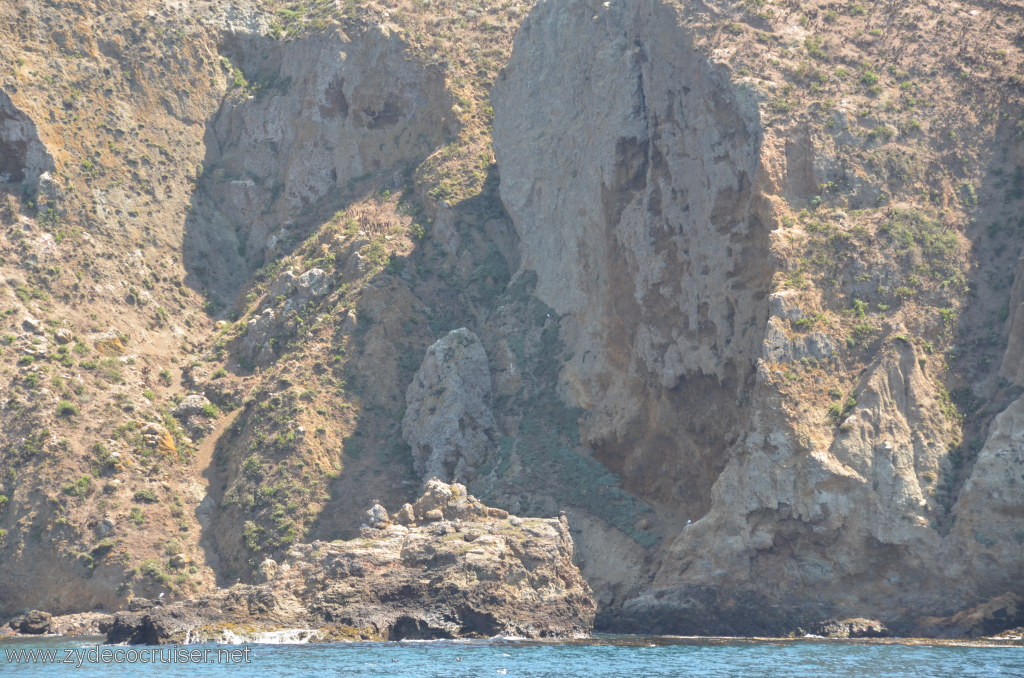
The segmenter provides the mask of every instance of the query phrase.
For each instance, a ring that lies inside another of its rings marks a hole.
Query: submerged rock
[[[372,526],[364,526],[360,540],[298,544],[273,568],[260,568],[265,584],[239,585],[198,598],[117,614],[107,633],[108,643],[155,644],[231,640],[252,640],[287,629],[311,630],[306,636],[313,640],[365,639],[386,640],[505,636],[528,637],[573,637],[590,633],[596,606],[589,587],[573,563],[573,544],[565,518],[521,518],[516,525],[505,513],[488,509],[461,486],[430,479],[423,498],[397,512],[405,524],[391,522],[382,506],[371,508]]]

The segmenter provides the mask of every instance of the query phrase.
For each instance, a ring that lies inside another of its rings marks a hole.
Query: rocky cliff
[[[825,625],[935,634],[989,633],[1017,622],[1024,551],[1021,419],[1024,285],[1019,257],[1024,177],[1020,13],[1007,3],[635,2],[553,1],[187,2],[88,0],[56,4],[28,0],[0,8],[0,269],[0,362],[6,390],[0,406],[0,615],[121,608],[134,596],[228,601],[221,589],[264,586],[263,562],[285,563],[298,545],[358,537],[366,504],[409,504],[429,477],[462,482],[485,503],[524,516],[568,515],[578,566],[595,592],[601,628],[679,633],[782,633]]]
[[[694,45],[694,32],[667,3],[635,3],[596,8],[592,3],[540,3],[521,28],[509,63],[495,85],[495,150],[501,172],[501,196],[520,237],[523,267],[537,272],[536,294],[564,317],[560,330],[573,355],[560,367],[560,395],[587,413],[581,427],[584,443],[644,501],[676,512],[649,590],[624,604],[624,616],[635,630],[748,633],[805,619],[864,614],[901,621],[906,631],[923,609],[948,609],[1017,588],[1021,542],[1006,531],[1022,498],[1012,466],[1016,447],[1004,437],[1015,403],[996,418],[963,486],[937,491],[938,479],[954,472],[955,427],[964,424],[921,349],[933,326],[909,303],[891,303],[893,288],[873,282],[892,264],[867,261],[852,247],[843,252],[827,291],[792,282],[789,221],[808,231],[829,230],[832,247],[844,239],[884,244],[903,220],[927,220],[895,207],[879,210],[891,220],[873,233],[857,233],[862,226],[842,208],[858,206],[856,195],[829,200],[837,207],[822,210],[820,194],[794,219],[803,190],[844,192],[853,182],[828,181],[828,165],[843,161],[844,149],[802,137],[801,127],[767,129],[754,83],[738,83]],[[901,235],[936,260],[916,269],[957,264],[961,242],[947,215],[942,252],[920,222]],[[949,323],[969,286],[945,279],[939,316]],[[835,404],[814,416],[805,407],[817,389],[805,381],[833,384]],[[844,341],[835,312],[864,319]],[[993,563],[984,576],[968,575],[952,563]],[[856,350],[870,336],[869,354]]]
[[[706,512],[710,486],[721,469],[730,440],[747,414],[755,366],[766,321],[772,270],[768,257],[768,229],[757,210],[755,185],[761,136],[755,101],[731,87],[727,75],[698,54],[671,6],[654,3],[617,5],[597,13],[587,3],[540,3],[521,28],[511,59],[495,86],[495,150],[501,173],[501,198],[520,236],[521,269],[537,272],[536,294],[561,320],[559,333],[571,355],[559,372],[559,395],[587,412],[581,435],[596,457],[622,477],[625,487],[693,519]],[[569,34],[582,48],[565,49]]]

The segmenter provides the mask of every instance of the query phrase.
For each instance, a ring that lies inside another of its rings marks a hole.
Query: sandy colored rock
[[[414,510],[411,504],[406,503],[396,512],[394,518],[397,523],[404,525],[409,525],[415,522],[416,518]]]
[[[230,632],[257,641],[260,633],[285,629],[314,629],[313,639],[425,639],[512,635],[524,637],[573,637],[590,632],[595,608],[588,586],[573,563],[573,546],[566,519],[527,518],[514,530],[496,519],[480,516],[461,524],[471,537],[435,527],[449,525],[443,515],[465,501],[465,489],[431,480],[427,505],[441,518],[431,526],[411,527],[391,525],[369,530],[357,541],[297,545],[280,565],[266,560],[261,568],[266,584],[239,585],[198,598],[117,614],[107,633],[108,642],[161,644],[225,639]]]
[[[177,447],[173,436],[168,430],[163,430],[158,437],[156,447],[157,451],[163,454],[168,455],[175,454]]]
[[[831,638],[878,638],[891,636],[890,632],[882,622],[861,618],[852,618],[854,619],[831,620],[812,627],[812,633]]]
[[[115,333],[111,333],[94,341],[94,346],[97,352],[104,356],[110,357],[122,355],[127,350],[120,336]]]

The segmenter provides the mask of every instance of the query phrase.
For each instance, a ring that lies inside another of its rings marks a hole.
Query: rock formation
[[[108,642],[156,644],[251,639],[279,632],[302,632],[305,639],[321,640],[362,639],[387,640],[506,636],[536,638],[576,637],[590,632],[595,610],[589,588],[573,563],[573,545],[565,519],[519,518],[483,505],[462,486],[429,479],[423,496],[406,512],[398,511],[398,522],[391,522],[384,508],[376,505],[368,512],[372,521],[355,541],[295,545],[280,562],[264,562],[265,582],[257,585],[239,585],[198,598],[116,614],[107,632]]]
[[[766,299],[770,282],[767,227],[757,211],[756,191],[760,134],[756,104],[690,46],[692,41],[669,5],[655,2],[616,4],[596,11],[589,2],[540,2],[521,28],[508,66],[494,87],[495,150],[501,174],[501,198],[520,236],[523,269],[537,271],[536,295],[563,317],[561,335],[572,355],[558,376],[563,396],[589,413],[581,433],[597,458],[622,475],[625,485],[654,500],[682,504],[688,516],[702,515],[733,430],[744,420],[767,313]],[[578,35],[566,51],[565,35]]]
[[[403,437],[412,449],[416,472],[425,480],[432,477],[467,480],[475,479],[477,468],[492,458],[497,428],[490,406],[491,383],[487,357],[483,347],[476,335],[465,328],[452,331],[431,346],[406,393],[406,400],[409,404],[402,422]]]
[[[21,183],[36,184],[43,174],[54,168],[52,157],[38,137],[38,133],[31,119],[16,107],[7,93],[0,89],[0,183]]]
[[[751,94],[699,52],[671,3],[651,1],[598,6],[584,1],[539,2],[519,32],[510,62],[495,85],[495,150],[501,172],[501,197],[520,237],[522,269],[537,272],[536,295],[561,315],[561,335],[573,356],[560,368],[560,394],[588,414],[582,424],[584,442],[638,496],[658,506],[672,505],[679,519],[649,589],[625,603],[615,623],[635,631],[685,633],[775,633],[808,621],[871,614],[914,628],[913,610],[945,610],[1019,587],[1014,574],[1024,554],[1009,525],[1024,502],[1014,471],[1021,444],[1014,438],[1016,405],[999,415],[952,512],[956,527],[947,533],[936,479],[949,474],[949,429],[933,379],[903,327],[891,325],[832,421],[812,422],[789,411],[783,375],[793,368],[829,370],[838,367],[836,342],[803,314],[807,296],[793,290],[768,295],[780,251],[769,192],[778,185],[772,144]],[[1012,340],[1002,372],[1016,375],[1016,345]],[[800,171],[794,155],[783,171],[788,178]]]
[[[223,50],[254,95],[228,98],[210,123],[206,132],[203,186],[196,199],[196,215],[186,236],[186,246],[195,253],[196,271],[207,280],[232,289],[243,283],[247,267],[275,259],[300,225],[295,216],[333,208],[339,193],[353,180],[392,167],[431,150],[447,136],[450,111],[439,68],[407,58],[407,45],[398,37],[371,26],[352,26],[347,31],[334,30],[300,42],[278,41],[249,30],[225,32]]]

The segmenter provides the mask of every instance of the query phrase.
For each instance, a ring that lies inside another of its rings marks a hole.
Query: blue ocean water
[[[508,676],[521,678],[722,677],[742,676],[915,678],[952,676],[963,677],[1024,676],[1024,647],[990,647],[797,640],[684,639],[657,637],[608,637],[582,641],[542,643],[522,641],[452,641],[239,646],[205,645],[158,649],[157,663],[118,664],[100,661],[99,652],[152,649],[96,646],[100,638],[80,639],[51,638],[0,640],[0,676],[59,676],[69,678],[123,675],[169,678],[219,678],[233,675],[272,676],[284,678],[322,677],[469,678]],[[14,660],[19,650],[53,650],[51,657],[63,663],[25,663]],[[200,658],[205,651],[206,662],[181,661]],[[221,654],[221,662],[217,664],[217,650],[233,652]]]

